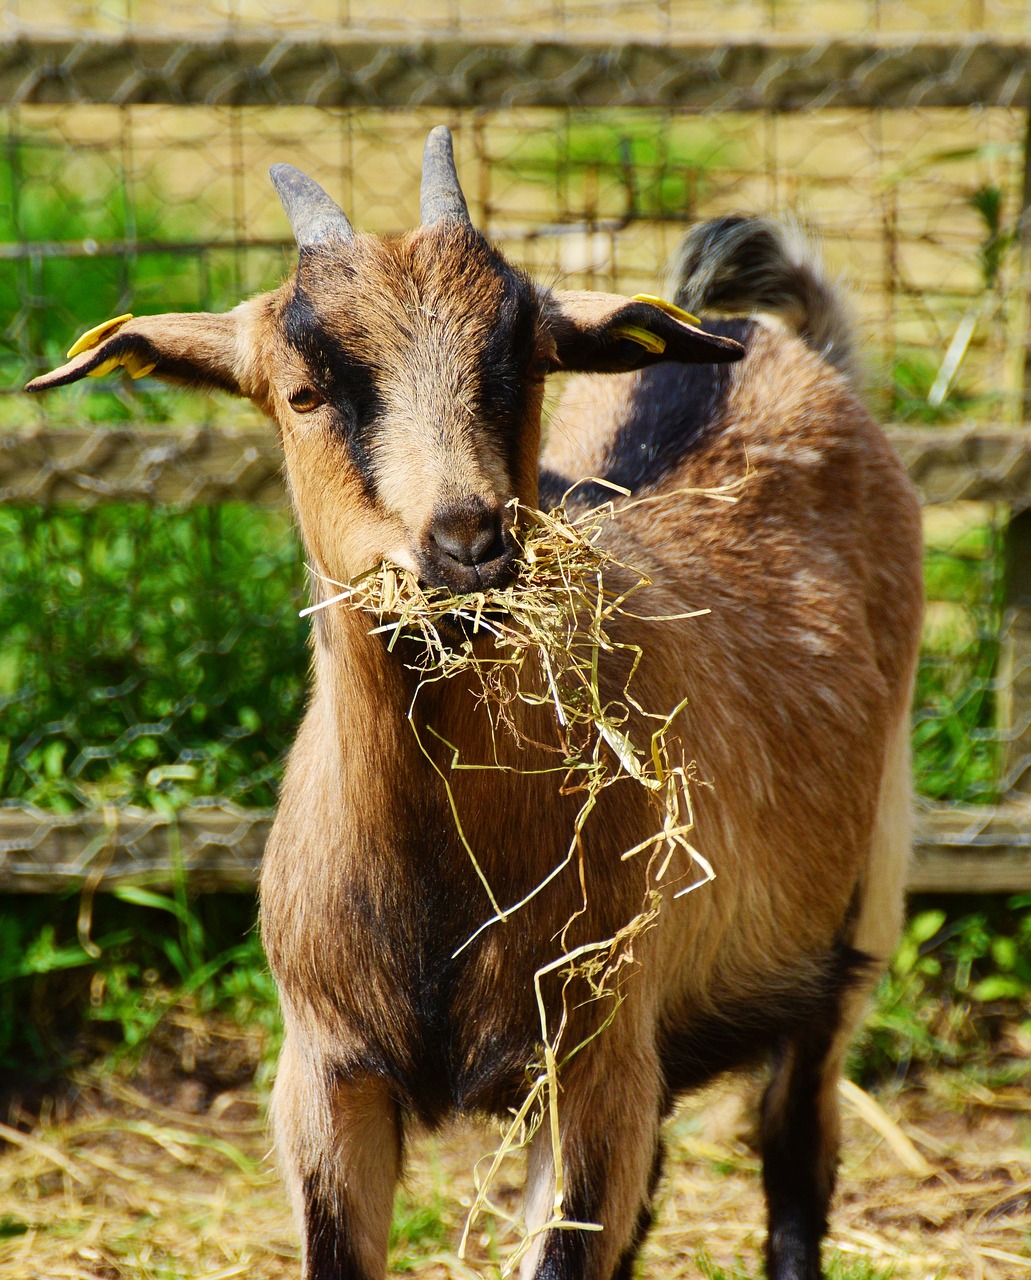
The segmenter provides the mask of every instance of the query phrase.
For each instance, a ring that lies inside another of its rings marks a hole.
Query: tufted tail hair
[[[668,282],[677,305],[696,314],[712,311],[735,314],[759,312],[776,314],[812,348],[855,385],[859,382],[851,319],[838,288],[824,271],[814,247],[797,226],[783,225],[769,218],[734,215],[710,221],[689,231],[668,266]]]

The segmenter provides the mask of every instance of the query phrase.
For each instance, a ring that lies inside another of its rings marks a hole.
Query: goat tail
[[[734,215],[709,221],[689,231],[670,263],[668,273],[676,304],[695,315],[709,310],[733,314],[761,312],[776,314],[810,346],[855,385],[857,380],[851,319],[839,289],[823,270],[814,248],[797,226],[781,224],[769,218]]]

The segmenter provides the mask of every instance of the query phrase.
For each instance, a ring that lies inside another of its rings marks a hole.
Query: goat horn
[[[422,224],[428,227],[443,221],[452,221],[467,225],[471,224],[467,205],[459,183],[454,160],[451,132],[446,126],[436,126],[428,135],[424,151],[420,203]]]
[[[348,243],[354,240],[354,232],[345,214],[319,184],[292,165],[281,163],[270,167],[270,176],[290,222],[298,247],[302,249],[319,246],[333,241]]]

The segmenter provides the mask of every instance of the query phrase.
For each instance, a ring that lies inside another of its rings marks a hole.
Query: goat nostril
[[[502,556],[507,549],[499,512],[491,512],[482,503],[458,508],[439,514],[430,527],[429,538],[440,552],[459,563],[470,567],[488,563]]]

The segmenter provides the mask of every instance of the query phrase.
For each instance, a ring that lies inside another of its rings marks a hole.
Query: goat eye
[[[289,395],[288,401],[294,412],[302,414],[311,412],[325,403],[325,398],[312,387],[306,386],[296,390]]]

